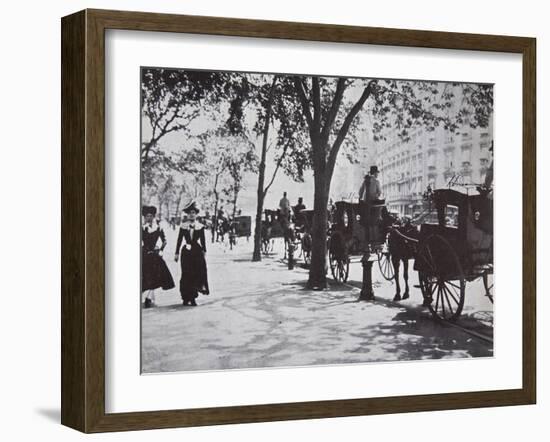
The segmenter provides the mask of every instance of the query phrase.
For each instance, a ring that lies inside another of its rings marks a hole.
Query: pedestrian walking
[[[168,268],[162,256],[163,251],[166,245],[166,238],[163,230],[155,218],[156,214],[156,207],[152,206],[142,206],[142,213],[144,221],[142,228],[141,242],[142,246],[142,270],[141,274],[142,278],[141,291],[145,294],[144,307],[147,308],[154,306],[156,289],[160,288],[167,290],[174,288],[175,284]],[[159,239],[161,243],[159,248]]]
[[[205,226],[196,220],[199,210],[193,201],[183,210],[188,216],[188,221],[180,227],[176,248],[175,261],[177,262],[181,257],[181,268],[180,291],[181,297],[184,305],[196,306],[196,299],[200,293],[208,296],[209,292],[205,255],[206,251],[205,230]]]

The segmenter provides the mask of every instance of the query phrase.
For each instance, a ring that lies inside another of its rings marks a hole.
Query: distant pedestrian
[[[142,250],[141,277],[142,277],[141,286],[142,293],[145,293],[144,307],[148,308],[153,306],[155,302],[155,290],[161,288],[164,290],[169,290],[175,286],[173,279],[167,266],[162,256],[163,251],[167,243],[164,231],[159,225],[155,218],[156,212],[156,208],[152,206],[142,206],[142,213],[144,220],[141,237]],[[159,248],[159,239],[161,243]]]
[[[208,295],[209,291],[205,255],[206,251],[205,230],[205,226],[196,220],[199,210],[194,201],[183,210],[188,216],[188,221],[180,227],[176,248],[175,261],[179,260],[181,251],[181,268],[180,291],[181,297],[184,305],[196,306],[196,299],[199,293]]]
[[[216,238],[216,242],[219,242],[221,240],[222,244],[224,242],[225,230],[226,232],[227,217],[224,209],[223,206],[218,209],[216,223],[215,222]]]

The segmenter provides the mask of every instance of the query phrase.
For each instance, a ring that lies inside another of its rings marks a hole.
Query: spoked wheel
[[[303,254],[303,251],[301,241],[297,238],[294,244],[295,255],[297,259],[300,258],[302,258]]]
[[[486,271],[483,275],[482,277],[485,290],[485,294],[489,299],[492,304],[494,302],[493,281],[493,274]]]
[[[394,276],[394,270],[393,265],[391,261],[391,256],[389,252],[385,246],[382,250],[377,250],[378,264],[382,275],[385,279],[389,281],[393,280]]]
[[[432,235],[420,244],[419,251],[417,255],[417,266],[419,270],[419,277],[422,293],[426,303],[429,303],[429,309],[433,316],[441,320],[450,321],[456,321],[462,312],[465,298],[465,280],[463,270],[458,256],[448,241],[440,235]]]
[[[301,241],[296,240],[294,243],[294,254],[296,258],[297,259],[302,257],[303,255],[303,251]]]
[[[349,256],[338,256],[330,251],[329,255],[329,259],[331,271],[333,277],[336,281],[344,283],[347,281],[349,274]]]

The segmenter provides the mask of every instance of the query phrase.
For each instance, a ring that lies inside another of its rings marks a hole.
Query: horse
[[[408,276],[409,260],[414,259],[416,251],[416,246],[419,235],[417,228],[413,225],[408,218],[403,221],[387,212],[382,215],[387,234],[388,242],[388,250],[394,271],[394,279],[396,286],[396,292],[393,299],[395,302],[407,299],[410,297],[409,291]],[[399,272],[401,261],[403,264],[403,276],[405,283],[405,291],[401,296],[401,288],[399,280]]]
[[[277,218],[280,225],[283,233],[284,245],[284,255],[283,259],[287,259],[287,252],[288,256],[289,266],[292,267],[293,263],[294,256],[293,255],[294,243],[296,239],[296,235],[295,226],[291,219],[289,215],[285,215],[279,212]]]

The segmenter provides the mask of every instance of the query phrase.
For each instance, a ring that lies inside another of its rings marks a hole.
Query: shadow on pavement
[[[432,317],[430,313],[418,314],[418,311],[406,310],[397,314],[392,320],[392,324],[379,326],[377,333],[391,333],[398,337],[402,335],[409,335],[406,340],[394,342],[393,348],[386,351],[397,353],[400,360],[435,359],[446,357],[489,357],[493,356],[493,348],[492,344],[478,340],[460,330],[436,321]],[[419,339],[410,339],[411,335],[415,336]]]
[[[201,307],[200,301],[197,301],[198,306],[185,306],[181,303],[175,304],[157,306],[150,308],[146,309],[142,309],[142,313],[145,314],[152,313],[156,311],[165,312],[173,312],[186,311],[196,309]]]

